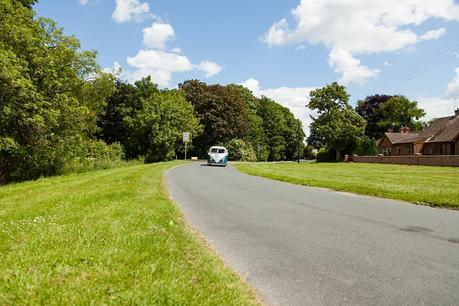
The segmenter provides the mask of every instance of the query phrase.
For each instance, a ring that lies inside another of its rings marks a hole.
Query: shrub
[[[353,154],[355,154],[365,156],[374,156],[378,154],[378,149],[376,145],[376,142],[371,138],[367,136],[363,136],[357,140],[357,142],[353,150]]]
[[[317,154],[317,162],[335,162],[336,160],[336,155],[335,150],[327,148],[321,148],[319,152]]]
[[[64,156],[67,157],[59,162],[61,162],[61,167],[57,170],[58,174],[78,173],[96,170],[107,169],[122,166],[127,163],[123,160],[124,155],[122,146],[118,143],[115,143],[108,145],[103,141],[88,140],[90,141],[83,142],[78,146],[74,146],[72,149],[72,154]]]
[[[226,145],[227,150],[228,148],[229,154],[229,160],[251,161],[255,161],[257,160],[255,151],[254,150],[252,146],[243,140],[239,139],[231,139]]]
[[[304,149],[304,155],[303,153],[304,159],[311,160],[313,160],[317,158],[317,154],[314,152],[313,151],[314,147],[310,146],[305,146]]]

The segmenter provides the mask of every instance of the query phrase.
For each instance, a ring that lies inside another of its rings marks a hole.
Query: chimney
[[[402,133],[410,133],[411,131],[411,129],[409,127],[405,126],[406,127],[402,127],[400,131]]]
[[[392,133],[393,131],[393,130],[390,126],[387,130],[388,133]]]

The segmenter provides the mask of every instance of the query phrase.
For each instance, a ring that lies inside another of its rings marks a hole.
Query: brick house
[[[424,155],[459,155],[459,109],[457,109],[454,116],[445,117],[436,119],[424,130],[419,132],[410,132],[409,128],[403,128],[400,133],[395,133],[387,132],[382,138],[377,141],[378,150],[380,154],[392,156],[421,154]]]

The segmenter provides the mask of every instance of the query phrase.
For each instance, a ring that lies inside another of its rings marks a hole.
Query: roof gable
[[[452,116],[448,117],[439,118],[433,121],[431,125],[420,133],[424,136],[426,136],[429,138],[425,142],[451,142],[458,136],[459,132],[459,116]]]
[[[385,133],[385,135],[389,140],[392,144],[401,143],[413,142],[414,141],[419,140],[419,134],[415,133],[390,133],[389,132]]]

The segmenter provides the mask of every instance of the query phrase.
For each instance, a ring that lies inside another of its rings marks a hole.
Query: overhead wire
[[[416,62],[408,66],[402,70],[398,77],[382,85],[389,88],[389,92],[399,88],[403,84],[427,72],[452,59],[458,56],[457,51],[459,51],[459,38],[457,38],[416,61]]]

